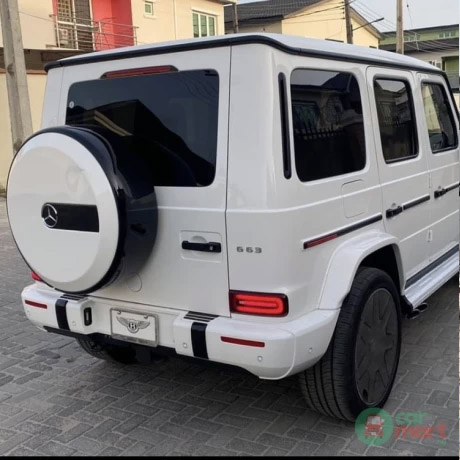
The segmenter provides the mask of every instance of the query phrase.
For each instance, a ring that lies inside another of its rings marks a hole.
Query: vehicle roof
[[[288,53],[337,60],[346,60],[360,63],[382,65],[388,67],[395,67],[442,73],[438,68],[415,58],[381,50],[331,41],[278,34],[258,33],[234,34],[215,37],[199,38],[120,48],[112,50],[95,52],[63,59],[46,65],[46,70],[56,67],[87,64],[96,62],[138,57],[157,54],[162,54],[200,49],[230,46],[239,46],[247,44],[264,44]]]

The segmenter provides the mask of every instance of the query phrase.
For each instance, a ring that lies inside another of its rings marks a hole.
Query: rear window
[[[381,79],[375,79],[374,86],[384,160],[388,163],[400,161],[416,157],[418,153],[417,136],[414,108],[410,86],[408,82],[403,80]]]
[[[457,147],[458,143],[456,128],[453,115],[445,89],[441,84],[429,83],[422,84],[422,93],[424,105],[426,120],[432,152],[435,153],[449,149],[453,149]]]
[[[73,84],[69,90],[66,123],[74,126],[89,125],[105,131],[112,142],[122,149],[125,154],[134,154],[141,157],[150,173],[154,185],[159,186],[190,187],[202,187],[210,185],[214,181],[216,164],[219,88],[219,78],[217,72],[210,70],[199,70],[147,75],[130,76],[87,81]]]
[[[365,139],[363,117],[360,91],[357,79],[349,73],[314,70],[298,69],[293,72],[291,80],[291,91],[296,169],[299,179],[304,182],[312,181],[345,174],[361,170],[365,167],[366,159]]]

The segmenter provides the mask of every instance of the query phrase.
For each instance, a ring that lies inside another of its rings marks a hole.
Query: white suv
[[[137,361],[141,355],[174,350],[176,354],[238,366],[263,379],[280,379],[299,372],[308,405],[322,413],[352,421],[363,409],[382,406],[390,394],[399,361],[402,315],[415,316],[426,306],[423,301],[458,272],[459,197],[458,113],[445,75],[438,68],[408,57],[366,48],[279,35],[249,34],[129,48],[70,58],[50,64],[42,129],[26,142],[14,160],[9,177],[7,207],[13,236],[36,282],[23,291],[22,298],[27,318],[44,330],[75,337],[89,354],[126,363]]]

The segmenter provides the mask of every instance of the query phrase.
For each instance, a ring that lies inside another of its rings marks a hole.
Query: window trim
[[[307,186],[314,184],[352,177],[365,173],[369,167],[370,157],[367,146],[368,136],[364,120],[365,99],[363,98],[363,94],[367,97],[367,92],[363,93],[358,73],[350,69],[345,70],[337,68],[323,68],[301,67],[295,67],[291,72],[289,76],[289,81],[286,82],[286,86],[289,87],[289,91],[291,91],[292,85],[292,77],[294,72],[300,70],[315,71],[328,72],[343,73],[351,75],[356,79],[360,93],[360,97],[363,114],[364,148],[365,160],[362,168],[358,170],[349,172],[343,174],[325,177],[308,181],[303,181],[299,176],[297,165],[295,150],[295,139],[291,149],[294,155],[294,163],[297,177],[300,183]],[[292,118],[293,107],[292,94],[288,100],[290,117]],[[293,119],[290,125],[289,130],[290,138],[294,133]],[[367,85],[367,79],[364,75],[365,83]]]
[[[380,141],[382,152],[382,156],[386,164],[393,164],[415,159],[419,158],[420,154],[420,143],[419,136],[418,121],[415,108],[414,97],[414,93],[412,85],[408,78],[402,77],[392,77],[387,75],[383,76],[375,75],[373,79],[373,92],[374,100],[376,108],[377,116],[377,122],[379,130],[380,137]],[[377,80],[398,81],[403,82],[409,86],[410,90],[410,105],[412,112],[414,120],[415,136],[415,148],[416,154],[396,159],[391,160],[387,160],[383,152],[383,146],[381,132],[380,127],[380,123],[378,115],[378,104],[375,91],[375,84]]]
[[[422,99],[422,103],[424,106],[423,99],[423,95],[422,91],[424,86],[431,85],[435,85],[440,86],[442,90],[445,97],[445,103],[446,101],[449,108],[449,117],[454,127],[455,146],[436,150],[431,149],[431,142],[429,142],[431,151],[433,155],[437,155],[437,154],[458,149],[459,145],[459,141],[458,130],[457,125],[455,121],[455,117],[454,113],[449,96],[449,94],[442,82],[440,82],[428,79],[422,79],[420,83],[421,95]]]

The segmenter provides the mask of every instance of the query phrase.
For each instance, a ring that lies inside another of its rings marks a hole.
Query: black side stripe
[[[403,210],[406,210],[412,208],[425,202],[430,201],[431,198],[430,195],[426,195],[422,197],[407,203],[403,204]]]
[[[322,244],[347,234],[367,226],[373,224],[382,220],[383,218],[382,213],[374,216],[341,229],[334,232],[329,233],[315,239],[303,242],[303,248],[306,249]]]
[[[67,330],[71,330],[70,329],[68,322],[66,311],[66,306],[68,301],[61,298],[56,301],[56,305],[55,306],[58,325],[59,329]]]
[[[204,359],[208,359],[208,356],[206,340],[206,336],[205,331],[206,333],[207,324],[205,323],[194,322],[191,327],[191,333],[192,347],[195,358],[196,357]]]
[[[455,183],[457,184],[454,184],[446,188],[446,192],[449,192],[454,190],[460,187],[460,184],[459,183]]]
[[[194,321],[205,322],[209,322],[219,317],[216,315],[209,314],[203,313],[190,311],[185,315],[184,319],[188,319]]]
[[[457,245],[434,261],[426,267],[416,274],[407,280],[405,287],[406,289],[418,281],[455,254],[457,254],[459,250],[459,245]]]

